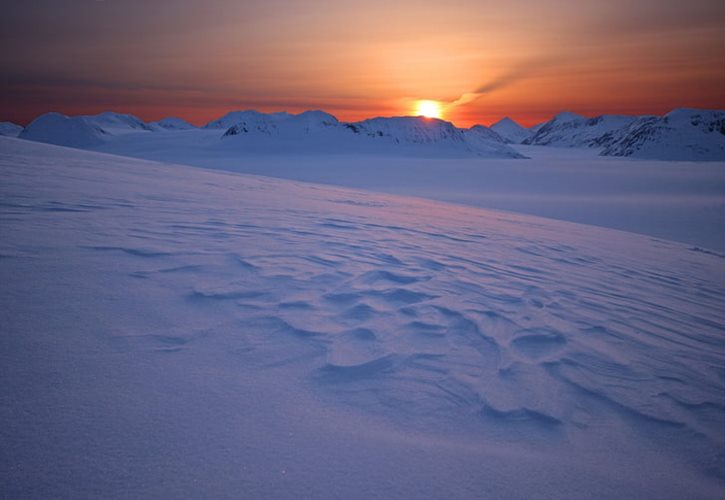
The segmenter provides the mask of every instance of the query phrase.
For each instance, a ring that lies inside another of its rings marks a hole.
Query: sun
[[[440,119],[442,116],[442,107],[440,103],[436,101],[428,100],[420,100],[422,101],[417,101],[415,111],[415,116],[421,116],[429,118],[435,118]]]

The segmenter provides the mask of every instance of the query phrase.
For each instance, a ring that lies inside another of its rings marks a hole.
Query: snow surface
[[[17,137],[23,129],[23,127],[14,123],[10,122],[0,122],[0,136]]]
[[[422,200],[122,158],[0,137],[0,265],[2,328],[0,339],[0,473],[5,497],[301,498],[717,498],[725,491],[725,273],[724,256],[698,248],[615,231]]]
[[[295,115],[249,111],[229,114],[239,122],[224,131],[217,128],[178,130],[150,133],[127,115],[109,114],[122,124],[109,132],[100,126],[97,117],[57,118],[47,126],[34,123],[20,137],[148,159],[382,191],[531,214],[636,232],[687,243],[725,252],[725,162],[709,164],[671,161],[633,161],[612,157],[599,157],[597,148],[563,148],[508,145],[491,129],[481,126],[461,130],[444,121],[418,118],[381,118],[346,124],[319,110]],[[588,119],[567,112],[548,125],[550,138],[553,128],[574,138],[615,138],[611,128],[620,118]],[[675,112],[668,116],[669,127],[693,127],[692,122],[700,123],[697,135],[719,135],[716,121],[693,117],[687,109],[685,119]],[[78,121],[86,128],[72,128],[68,124]],[[552,127],[559,121],[575,125],[564,127]],[[525,156],[532,160],[510,161]]]
[[[373,154],[368,147],[356,150],[350,145],[341,148],[339,154],[330,154],[324,143],[314,150],[315,141],[265,141],[261,134],[254,140],[237,136],[224,138],[220,146],[217,130],[195,130],[160,134],[130,134],[114,138],[95,149],[105,152],[147,159],[298,180],[373,190],[517,212],[647,234],[725,252],[725,163],[667,162],[598,156],[598,150],[515,145],[517,149],[531,160],[489,159],[452,156],[451,150],[436,148],[411,150],[392,146]],[[338,137],[336,144],[344,142]]]
[[[526,139],[532,136],[532,132],[530,130],[523,127],[509,117],[506,117],[493,124],[490,128],[499,135],[505,139],[508,143],[520,144]]]

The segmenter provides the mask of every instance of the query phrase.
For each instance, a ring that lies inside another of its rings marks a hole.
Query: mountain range
[[[469,128],[460,128],[444,120],[420,117],[380,117],[354,122],[344,122],[323,111],[308,111],[298,114],[284,112],[264,113],[252,110],[231,112],[199,128],[179,118],[171,117],[148,124],[133,115],[107,112],[91,116],[68,116],[58,113],[48,113],[40,116],[24,128],[9,122],[0,123],[0,135],[15,136],[25,139],[92,150],[126,135],[131,140],[140,136],[128,134],[165,133],[205,133],[219,145],[257,153],[331,153],[354,152],[389,153],[418,155],[473,156],[488,158],[526,158],[513,145],[526,145],[600,149],[600,155],[664,160],[725,161],[725,111],[681,108],[662,116],[647,115],[643,116],[605,115],[589,118],[570,112],[559,113],[548,121],[527,129],[507,117],[488,127],[479,124]]]

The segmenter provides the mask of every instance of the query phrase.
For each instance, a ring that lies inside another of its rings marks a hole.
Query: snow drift
[[[722,451],[725,441],[724,256],[694,247],[609,230],[407,198],[167,165],[1,138],[0,307],[4,314],[0,349],[3,491],[9,497],[89,496],[298,498],[445,497],[547,498],[628,497],[687,498],[721,496],[725,479]]]

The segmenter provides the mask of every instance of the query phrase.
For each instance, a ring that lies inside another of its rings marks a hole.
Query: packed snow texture
[[[721,498],[725,485],[725,261],[723,255],[693,247],[616,231],[428,201],[157,163],[0,138],[0,265],[2,328],[0,339],[0,483],[5,497],[422,498]]]
[[[17,137],[23,129],[23,127],[14,123],[10,122],[0,122],[0,136]]]
[[[532,132],[517,123],[509,117],[506,117],[501,120],[493,124],[490,128],[509,143],[520,144],[526,139],[532,136]]]

